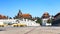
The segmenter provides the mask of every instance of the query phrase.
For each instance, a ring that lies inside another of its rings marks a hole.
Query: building
[[[0,13],[0,19],[7,19],[7,16],[1,15]]]
[[[28,19],[32,19],[32,16],[29,14],[24,14],[19,10],[18,14],[16,14],[18,15],[13,18],[21,18],[19,19],[23,18]]]
[[[28,26],[40,26],[40,24],[35,22],[35,21],[30,20],[26,19],[23,18],[22,20],[18,19],[0,19],[0,25],[3,24],[12,24],[10,25],[15,24],[19,24],[17,23],[21,24],[24,24]]]
[[[54,20],[56,20],[60,19],[60,13],[58,13],[54,16]]]
[[[43,26],[50,25],[52,24],[47,22],[50,20],[50,16],[48,12],[46,12],[42,15],[41,20],[42,18],[42,24]]]
[[[60,13],[57,13],[54,17],[54,21],[52,22],[52,26],[60,26]]]

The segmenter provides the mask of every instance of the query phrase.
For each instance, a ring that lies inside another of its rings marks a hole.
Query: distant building
[[[18,14],[16,14],[18,15],[13,18],[21,18],[19,19],[23,18],[28,19],[32,19],[32,16],[29,14],[21,14],[23,13],[19,10]]]
[[[52,22],[52,26],[60,26],[60,13],[57,13],[54,17],[54,21]]]
[[[0,19],[7,19],[7,17],[3,15],[0,14]]]
[[[50,18],[50,16],[48,12],[46,12],[42,15],[41,19],[42,17],[42,25],[46,26],[47,25],[51,25],[51,23],[48,23],[48,21]]]

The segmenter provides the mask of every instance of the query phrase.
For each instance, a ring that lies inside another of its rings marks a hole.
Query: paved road
[[[0,27],[0,34],[60,34],[60,27]]]

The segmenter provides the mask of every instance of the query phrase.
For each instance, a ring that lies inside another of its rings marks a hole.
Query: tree
[[[48,19],[47,23],[52,23],[52,19]]]
[[[10,16],[9,19],[12,19]]]
[[[35,17],[35,19],[37,19],[36,23],[40,23],[38,24],[42,25],[42,19],[39,17]]]

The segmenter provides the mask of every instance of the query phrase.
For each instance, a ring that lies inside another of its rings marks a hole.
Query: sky
[[[0,0],[0,14],[11,17],[14,17],[16,15],[18,15],[16,14],[20,11],[19,10],[21,10],[21,12],[25,14],[26,13],[28,13],[32,15],[32,17],[41,17],[45,11],[46,12],[47,12],[51,15],[56,15],[59,11],[60,13],[60,0]]]

